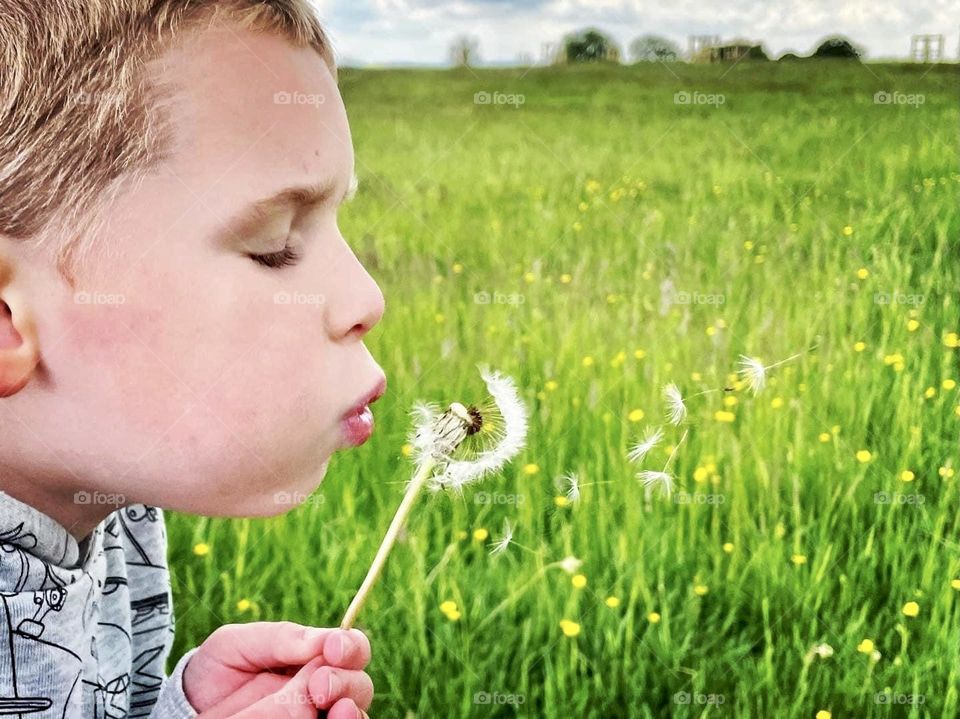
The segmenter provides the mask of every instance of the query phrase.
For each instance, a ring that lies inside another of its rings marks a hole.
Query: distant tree
[[[769,61],[769,57],[764,49],[761,45],[756,45],[751,47],[747,54],[747,59],[752,60]]]
[[[860,59],[863,51],[851,41],[845,37],[837,35],[825,39],[815,50],[812,57],[817,58],[846,59]]]
[[[564,38],[563,45],[565,59],[569,62],[611,61],[619,63],[620,55],[620,50],[613,39],[595,28],[589,28],[568,35]]]
[[[661,36],[649,34],[633,39],[629,47],[631,57],[635,62],[670,61],[675,61],[680,57],[681,51],[678,45],[669,39]]]
[[[463,35],[458,37],[451,43],[450,50],[450,56],[452,64],[456,67],[468,67],[476,64],[479,60],[479,40],[473,36]]]

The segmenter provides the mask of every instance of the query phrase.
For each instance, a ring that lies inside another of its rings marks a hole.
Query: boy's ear
[[[39,346],[36,329],[27,299],[16,282],[16,271],[14,255],[10,251],[10,245],[0,237],[0,398],[10,396],[18,392],[30,381],[40,360]]]

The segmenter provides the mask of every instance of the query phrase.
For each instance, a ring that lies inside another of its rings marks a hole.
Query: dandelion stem
[[[349,606],[340,625],[340,629],[351,629],[361,608],[379,577],[385,565],[387,558],[409,515],[421,490],[432,471],[437,461],[429,456],[422,463],[407,488],[403,499],[392,521],[362,584]]]

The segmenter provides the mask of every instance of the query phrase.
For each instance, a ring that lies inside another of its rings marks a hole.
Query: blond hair
[[[185,33],[222,21],[241,29],[281,34],[300,47],[314,47],[335,73],[331,44],[307,0],[0,0],[0,234],[19,240],[37,241],[41,234],[61,237],[54,254],[61,274],[71,282],[86,239],[102,226],[102,209],[123,188],[135,183],[170,150],[170,122],[161,107],[162,90],[151,82],[145,66]]]

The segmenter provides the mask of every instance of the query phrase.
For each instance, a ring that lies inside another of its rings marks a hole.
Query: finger
[[[309,627],[289,622],[254,622],[243,624],[226,624],[214,631],[202,645],[202,649],[208,658],[228,667],[247,672],[256,672],[294,665],[300,666],[321,655],[328,635],[339,630]]]
[[[371,656],[370,642],[364,633],[356,629],[352,629],[347,631],[337,630],[331,632],[326,636],[323,647],[323,653],[326,664],[340,668],[358,670],[362,669],[370,662]]]
[[[368,709],[371,703],[374,694],[372,680],[363,672],[322,666],[312,674],[309,680],[309,691],[317,707],[321,709],[328,709],[339,699],[348,698],[352,700],[362,709]]]
[[[248,708],[233,715],[230,719],[316,719],[317,710],[308,688],[310,678],[322,664],[322,658],[316,658],[308,663],[279,691],[265,697]]]
[[[357,706],[351,699],[341,699],[335,703],[327,713],[327,719],[369,719],[368,715],[360,709]]]
[[[200,719],[226,719],[231,718],[239,711],[254,704],[258,701],[279,691],[290,681],[290,677],[284,674],[261,673],[231,693],[222,700],[199,715]]]

